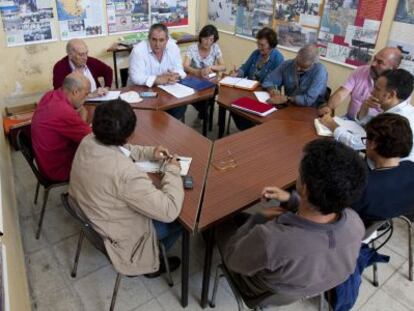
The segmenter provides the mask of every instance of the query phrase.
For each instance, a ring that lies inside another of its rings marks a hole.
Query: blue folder
[[[189,87],[192,88],[197,91],[201,91],[208,88],[214,87],[217,85],[207,80],[194,77],[187,77],[178,82],[181,84]]]

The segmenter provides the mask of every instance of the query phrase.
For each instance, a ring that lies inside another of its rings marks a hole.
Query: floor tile
[[[389,295],[384,291],[380,289],[374,294],[366,304],[359,309],[361,311],[381,311],[385,310],[390,311],[407,311],[412,310],[414,309],[409,309],[404,306],[401,304],[391,296]]]
[[[83,309],[80,304],[78,297],[68,288],[64,288],[57,291],[44,294],[38,297],[34,297],[32,305],[33,311],[37,310],[40,311],[78,311]]]
[[[414,282],[408,281],[408,262],[406,262],[397,272],[393,274],[391,278],[382,286],[382,289],[388,294],[406,307],[413,311],[414,307]]]

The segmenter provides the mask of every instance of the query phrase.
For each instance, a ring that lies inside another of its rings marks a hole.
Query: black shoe
[[[166,272],[166,268],[164,262],[164,261],[161,257],[160,260],[160,266],[158,271],[152,273],[144,274],[145,277],[150,278],[154,278],[158,277],[162,274]],[[181,259],[176,256],[170,256],[172,257],[168,257],[170,272],[177,270],[181,263]]]

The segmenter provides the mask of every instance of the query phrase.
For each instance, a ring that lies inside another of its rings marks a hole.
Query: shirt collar
[[[69,65],[72,71],[74,71],[76,68],[72,61],[69,59]],[[85,63],[85,68],[84,66],[83,70],[85,73],[88,69],[87,65]]]
[[[404,110],[408,105],[412,105],[410,104],[411,100],[411,95],[409,98],[395,106],[386,111],[386,112],[391,113],[395,113],[399,111]]]

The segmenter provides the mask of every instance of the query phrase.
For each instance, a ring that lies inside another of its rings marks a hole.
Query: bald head
[[[374,57],[371,64],[370,71],[371,77],[375,80],[384,72],[388,70],[397,69],[401,63],[402,57],[401,51],[395,47],[385,47],[378,52]]]
[[[86,44],[83,40],[79,39],[72,39],[67,43],[66,50],[67,54],[70,60],[76,68],[81,68],[85,67],[88,56],[88,48]]]
[[[308,70],[312,65],[318,61],[319,57],[319,50],[317,46],[313,44],[307,44],[300,49],[296,57],[296,63],[297,69],[299,72]]]
[[[79,108],[84,102],[87,96],[90,92],[91,87],[90,82],[83,74],[77,72],[73,72],[64,78],[62,87],[69,100],[75,108]]]

